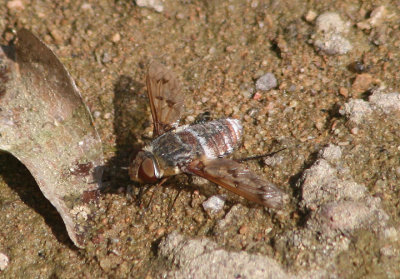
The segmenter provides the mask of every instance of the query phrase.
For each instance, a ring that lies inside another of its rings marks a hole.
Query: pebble
[[[246,224],[242,225],[239,229],[239,234],[244,235],[246,235],[248,233],[249,229],[248,225],[244,225]]]
[[[380,254],[387,257],[393,257],[399,254],[398,253],[398,252],[393,246],[387,245],[381,248],[380,249]]]
[[[370,67],[371,66],[366,65],[363,61],[355,61],[349,65],[350,70],[359,74],[369,71]]]
[[[273,73],[266,73],[256,80],[256,90],[264,91],[268,91],[269,90],[277,87],[277,80],[274,75]]]
[[[346,88],[342,87],[339,89],[339,94],[346,98],[348,97],[348,90]]]
[[[163,2],[159,0],[136,0],[136,5],[140,7],[145,7],[153,9],[157,12],[161,13],[164,9]]]
[[[368,19],[357,23],[357,27],[362,30],[368,30],[374,27],[381,25],[381,24],[387,16],[387,11],[385,7],[384,6],[380,6],[371,11],[370,16]]]
[[[93,114],[94,119],[95,118],[99,118],[101,116],[101,112],[99,111],[94,111]]]
[[[314,42],[313,43],[315,48],[324,52],[329,55],[345,54],[351,50],[352,46],[350,42],[342,35],[347,33],[349,29],[349,25],[343,21],[337,13],[331,12],[321,14],[316,21],[316,34],[313,35]]]
[[[387,11],[385,7],[386,6],[379,6],[372,11],[370,15],[369,21],[372,26],[377,26],[382,22],[385,17],[386,19]]]
[[[105,113],[104,115],[104,119],[110,119],[111,117],[111,113],[107,112],[109,113]]]
[[[336,145],[332,144],[329,144],[328,146],[323,149],[319,151],[319,156],[329,162],[334,162],[339,160],[342,156],[342,151],[340,147]]]
[[[357,127],[353,127],[355,128],[352,128],[350,132],[354,135],[357,135],[359,131],[359,128]]]
[[[115,43],[119,42],[121,38],[121,35],[119,33],[115,33],[112,37],[111,40]]]
[[[393,227],[388,227],[390,228],[386,228],[383,232],[383,236],[387,239],[393,242],[395,242],[399,241],[400,237],[399,232]]]
[[[373,110],[368,102],[361,99],[353,99],[348,102],[344,105],[344,109],[339,110],[339,113],[346,116],[350,121],[356,124],[358,124],[362,123],[367,116],[371,114]]]
[[[214,278],[246,278],[259,279],[272,278],[276,279],[291,278],[295,278],[287,273],[283,267],[273,259],[266,256],[248,253],[244,251],[237,252],[231,251],[227,251],[205,237],[198,239],[191,239],[174,232],[165,237],[158,246],[158,255],[167,261],[171,271],[163,274],[164,278],[174,278],[178,279],[185,278],[201,278],[205,279]],[[326,278],[323,273],[319,278]],[[300,278],[311,278],[309,275]]]
[[[327,12],[322,14],[317,18],[316,22],[316,26],[317,32],[332,33],[330,32],[337,33],[344,33],[348,32],[348,30],[349,26],[342,20],[339,14],[332,12]]]
[[[111,56],[108,52],[104,52],[103,56],[102,57],[102,62],[104,63],[108,63],[112,61],[112,57]]]
[[[8,1],[7,3],[7,7],[10,11],[14,11],[23,10],[25,9],[25,7],[22,1],[18,0],[14,0],[12,1]]]
[[[308,22],[310,22],[314,21],[317,16],[317,13],[315,11],[311,10],[309,10],[305,16],[305,20]]]
[[[256,92],[253,96],[252,99],[257,101],[261,99],[262,95],[261,96],[260,92]]]
[[[214,195],[202,203],[202,205],[205,211],[213,214],[218,212],[222,210],[225,204],[225,200],[223,196],[219,195]]]
[[[314,45],[317,50],[320,50],[329,55],[340,55],[345,54],[351,50],[352,46],[350,42],[340,34],[327,34],[319,38],[314,41]]]
[[[63,34],[60,32],[61,31],[55,28],[54,28],[50,30],[50,34],[57,44],[61,44],[63,41]]]
[[[303,173],[302,177],[298,183],[298,187],[302,189],[302,205],[312,210],[325,203],[335,200],[347,199],[358,200],[365,196],[366,190],[365,186],[350,180],[341,179],[337,176],[338,172],[336,168],[332,167],[326,159],[318,159],[312,166]],[[337,149],[337,147],[332,147],[332,149]]]
[[[6,269],[9,263],[9,259],[8,256],[3,253],[0,253],[0,271],[2,271]]]
[[[81,6],[81,10],[86,11],[92,10],[92,7],[90,3],[83,3]]]
[[[329,228],[334,230],[339,229],[343,231],[350,231],[359,227],[364,223],[366,223],[373,218],[371,218],[374,212],[373,208],[370,208],[369,205],[363,202],[345,201],[340,202],[336,202],[328,203],[322,206],[319,213],[322,218],[324,222]]]
[[[369,98],[369,100],[370,104],[381,109],[384,113],[389,114],[395,112],[400,112],[400,94],[397,92],[389,93],[385,94],[379,91],[375,91]]]
[[[370,88],[371,82],[372,84],[373,79],[372,75],[367,73],[363,73],[357,75],[352,85],[352,90],[356,93],[362,93],[366,91]]]

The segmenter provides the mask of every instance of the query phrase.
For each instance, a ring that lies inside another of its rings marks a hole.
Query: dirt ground
[[[132,1],[2,1],[0,8],[0,44],[7,45],[15,38],[14,30],[23,27],[29,29],[53,50],[72,75],[81,91],[84,100],[94,116],[94,123],[102,139],[106,165],[103,179],[105,187],[100,198],[99,226],[101,234],[82,250],[74,247],[57,212],[44,197],[27,169],[9,154],[0,152],[0,251],[10,259],[8,265],[0,274],[1,278],[159,278],[163,272],[172,268],[171,264],[158,255],[158,246],[164,237],[175,230],[190,238],[206,237],[229,251],[244,251],[273,258],[289,272],[295,274],[299,271],[327,267],[315,258],[316,252],[282,242],[293,232],[302,230],[313,213],[301,204],[303,190],[298,187],[299,178],[316,160],[318,151],[328,144],[340,146],[343,154],[340,160],[354,181],[365,186],[369,195],[379,198],[383,209],[389,217],[388,222],[400,236],[399,204],[400,182],[400,110],[376,115],[366,124],[353,124],[342,112],[345,104],[354,99],[367,100],[376,88],[384,88],[386,93],[400,90],[400,54],[399,3],[395,1],[245,1],[167,0],[162,3],[164,11],[158,12],[150,7],[140,7]],[[147,64],[154,59],[161,61],[180,77],[186,99],[182,123],[189,124],[201,113],[209,112],[213,118],[231,117],[241,119],[244,127],[243,147],[234,154],[235,159],[285,149],[269,159],[246,162],[248,166],[283,189],[291,198],[287,207],[280,211],[261,208],[208,183],[183,176],[173,177],[161,187],[152,187],[138,200],[139,187],[130,181],[126,168],[132,151],[148,142],[152,132],[150,110],[146,97],[145,76]],[[379,232],[361,226],[343,234],[349,241],[348,247],[330,260],[331,274],[341,278],[400,278],[399,236],[395,242],[388,243],[379,238]],[[349,28],[343,34],[353,47],[347,53],[331,55],[317,47],[316,17],[326,12],[336,12]],[[204,210],[201,202],[218,193],[228,194],[222,214],[209,215]],[[218,223],[237,203],[241,206],[243,215],[222,233],[218,233]],[[278,83],[277,87],[267,91],[256,90],[255,83],[264,73],[273,73]],[[371,12],[383,5],[385,12],[378,23],[367,21],[376,15]],[[318,248],[320,237],[316,231],[311,240]],[[388,256],[382,249],[389,246],[394,253]]]

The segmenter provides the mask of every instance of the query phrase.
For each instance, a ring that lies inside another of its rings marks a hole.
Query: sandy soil
[[[95,125],[101,137],[107,164],[103,180],[106,186],[100,199],[99,225],[100,233],[83,251],[74,247],[58,214],[44,197],[28,171],[13,156],[0,153],[0,252],[9,258],[9,264],[0,274],[4,278],[153,278],[172,268],[171,263],[159,256],[158,245],[166,235],[176,230],[188,237],[206,237],[229,251],[243,251],[272,258],[291,274],[322,268],[330,271],[330,275],[346,278],[395,278],[400,276],[399,242],[400,110],[376,111],[363,122],[355,123],[343,112],[345,104],[354,99],[367,100],[378,89],[390,94],[399,90],[400,33],[399,26],[400,10],[396,1],[176,1],[162,1],[163,11],[138,6],[132,1],[68,1],[58,4],[53,1],[3,1],[0,10],[1,43],[6,45],[15,38],[14,30],[25,26],[41,39],[55,52],[74,78],[86,103],[94,116]],[[139,188],[129,180],[126,169],[131,152],[149,141],[152,129],[144,79],[148,62],[153,59],[163,62],[180,77],[187,100],[182,123],[191,123],[199,113],[208,111],[213,118],[232,117],[242,119],[245,131],[243,147],[234,154],[238,158],[287,148],[267,160],[248,162],[249,167],[271,180],[290,195],[292,201],[281,211],[268,210],[247,202],[210,184],[183,176],[172,178],[162,187],[151,187],[138,202]],[[301,176],[317,159],[317,153],[327,144],[340,146],[342,154],[337,169],[346,169],[346,177],[367,188],[367,196],[379,199],[379,208],[387,214],[388,220],[383,224],[351,226],[331,236],[312,226],[313,215],[318,216],[319,200],[315,208],[304,201]],[[333,55],[317,46],[318,30],[315,17],[329,11],[337,13],[344,22],[346,30],[338,31],[352,46],[347,53]],[[227,194],[227,200],[222,213],[210,216],[204,210],[201,203],[217,192]],[[276,78],[279,86],[267,91],[256,90],[257,79],[270,71]],[[347,246],[330,257],[321,252],[329,236],[331,243],[346,239]],[[237,204],[235,221],[222,232],[219,221]],[[294,241],[295,232],[308,232],[309,244],[301,246]],[[383,18],[375,18],[374,9],[384,6]],[[383,239],[380,235],[392,227],[395,236]],[[326,263],[316,257],[327,257]]]

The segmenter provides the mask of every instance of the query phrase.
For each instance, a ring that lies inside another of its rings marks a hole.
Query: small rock
[[[136,5],[140,7],[145,7],[154,9],[157,12],[161,13],[164,9],[164,7],[162,1],[158,0],[136,0]]]
[[[243,225],[239,228],[239,234],[244,235],[246,235],[247,234],[249,230],[249,226],[245,224]]]
[[[102,57],[102,61],[103,63],[107,63],[112,61],[112,59],[111,55],[107,52],[105,52]]]
[[[383,6],[379,6],[372,11],[369,18],[368,19],[357,23],[357,27],[362,30],[369,30],[374,27],[378,27],[383,22],[387,15],[387,11],[385,7]]]
[[[352,230],[358,227],[369,218],[370,218],[372,213],[369,207],[363,202],[344,201],[342,202],[336,202],[328,203],[322,206],[319,215],[324,219],[325,223],[329,228],[334,230],[337,229],[348,231]]]
[[[192,183],[195,185],[200,185],[198,186],[206,185],[210,183],[210,181],[204,178],[197,176],[193,176],[192,179]]]
[[[385,94],[378,91],[376,91],[369,97],[369,101],[372,105],[377,107],[381,109],[384,113],[389,114],[395,112],[400,112],[400,94],[397,92],[389,93]]]
[[[338,170],[330,165],[325,159],[318,159],[311,167],[304,172],[302,178],[298,181],[297,186],[302,189],[302,198],[301,205],[312,210],[325,203],[345,199],[358,200],[365,196],[366,190],[365,186],[350,180],[340,179],[338,176]],[[335,149],[337,148],[333,146],[331,150]],[[339,153],[337,151],[331,153]],[[334,156],[339,156],[338,154]]]
[[[258,92],[257,92],[253,95],[252,99],[257,101],[261,99],[262,95]]]
[[[251,254],[243,251],[239,252],[226,251],[213,242],[205,238],[197,239],[189,239],[175,232],[169,235],[160,243],[158,253],[161,257],[170,261],[168,270],[165,274],[165,278],[201,278],[205,279],[218,278],[252,278],[256,279],[273,278],[277,279],[284,278],[295,278],[286,272],[283,267],[273,259],[266,256]]]
[[[319,156],[322,158],[330,162],[334,162],[339,160],[340,159],[342,155],[342,151],[340,147],[336,145],[332,144],[329,144],[328,146],[321,150],[320,149]]]
[[[337,13],[328,12],[322,14],[317,18],[316,23],[316,34],[312,36],[314,41],[313,43],[315,48],[324,52],[329,55],[334,55],[338,54],[340,55],[345,54],[352,49],[352,44],[342,35],[348,32],[349,25],[343,21]]]
[[[106,119],[106,120],[111,118],[111,113],[108,112],[104,114],[104,119]]]
[[[360,74],[366,72],[370,70],[370,66],[366,65],[363,61],[355,61],[349,65],[349,69],[354,72]]]
[[[92,10],[92,7],[90,3],[83,3],[81,6],[81,10],[85,11],[89,11]]]
[[[213,214],[218,212],[222,210],[225,204],[225,199],[220,195],[214,195],[202,203],[202,205],[205,211],[210,213]]]
[[[339,94],[346,98],[348,97],[348,90],[346,88],[342,87],[339,89]]]
[[[317,16],[317,13],[315,11],[311,10],[309,10],[305,16],[305,20],[308,22],[310,22],[314,21]]]
[[[0,271],[2,271],[6,269],[9,263],[9,259],[8,256],[3,253],[0,252]]]
[[[63,36],[61,32],[60,31],[60,30],[54,28],[50,30],[50,34],[57,44],[61,44],[63,41]]]
[[[387,11],[385,7],[383,6],[379,6],[372,11],[370,15],[369,22],[373,27],[377,26],[383,21],[387,14]]]
[[[256,81],[256,89],[262,91],[267,91],[269,90],[277,87],[277,81],[273,73],[267,73],[262,76]]]
[[[316,22],[316,26],[317,32],[332,33],[344,33],[348,32],[348,30],[349,26],[342,20],[339,14],[332,12],[327,12],[322,14],[317,18]]]
[[[252,84],[251,85],[244,83],[242,84],[241,84],[239,88],[240,88],[240,92],[245,98],[250,99],[253,95],[255,92],[255,90]]]
[[[121,258],[113,254],[109,254],[108,256],[105,256],[99,260],[99,264],[102,269],[106,272],[111,272],[111,270],[115,269],[121,262]]]
[[[357,75],[352,85],[352,90],[357,93],[361,93],[367,91],[370,87],[371,84],[373,80],[372,75],[371,75],[367,73],[363,73]]]
[[[8,1],[7,3],[7,7],[10,11],[14,11],[23,10],[25,9],[25,7],[22,1],[18,0],[11,0],[13,1]]]
[[[395,242],[399,240],[400,238],[399,232],[393,227],[389,227],[384,230],[383,234],[385,238],[393,242]]]
[[[350,131],[353,135],[357,135],[359,131],[359,128],[357,127],[355,127],[350,130]]]
[[[282,164],[282,163],[284,159],[284,157],[283,156],[279,156],[275,155],[276,156],[269,156],[264,159],[264,163],[268,166],[272,167],[275,166]]]
[[[112,39],[111,40],[115,43],[119,42],[121,38],[120,34],[119,33],[115,33],[112,37]]]
[[[380,248],[380,254],[387,257],[393,257],[397,255],[398,255],[398,253],[397,249],[390,245],[386,245]]]
[[[356,24],[357,28],[358,28],[362,30],[367,30],[371,29],[371,26],[368,21],[363,21],[359,22]]]
[[[344,110],[342,110],[338,111],[343,115],[344,115],[352,122],[356,124],[360,124],[367,116],[371,114],[373,110],[372,109],[369,103],[361,99],[355,99],[350,101],[344,105]]]
[[[215,54],[217,50],[213,45],[209,50],[208,53],[211,54]]]
[[[99,118],[101,116],[101,112],[99,111],[94,111],[93,114],[94,119],[95,118]]]
[[[314,40],[314,47],[318,50],[320,50],[329,55],[335,55],[339,54],[340,55],[345,54],[351,50],[352,46],[350,42],[340,34],[332,33],[334,34],[325,34],[321,36]]]
[[[248,208],[245,207],[239,204],[237,204],[232,207],[229,212],[225,215],[224,219],[219,220],[216,225],[214,232],[217,235],[223,235],[228,229],[228,227],[237,226],[239,226],[237,225],[243,222],[244,215],[245,217],[248,212]]]

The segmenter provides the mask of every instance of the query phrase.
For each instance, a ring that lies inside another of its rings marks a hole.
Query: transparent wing
[[[219,158],[212,160],[207,160],[203,161],[199,160],[194,161],[184,171],[203,177],[249,200],[260,204],[267,207],[279,209],[288,201],[288,197],[284,192],[268,181],[247,169],[244,165],[232,160],[223,158]]]
[[[158,136],[176,126],[179,120],[184,101],[184,96],[181,92],[179,83],[175,75],[163,65],[157,62],[152,62],[149,67],[146,79],[148,97],[149,97],[152,115],[153,119],[154,137]]]

